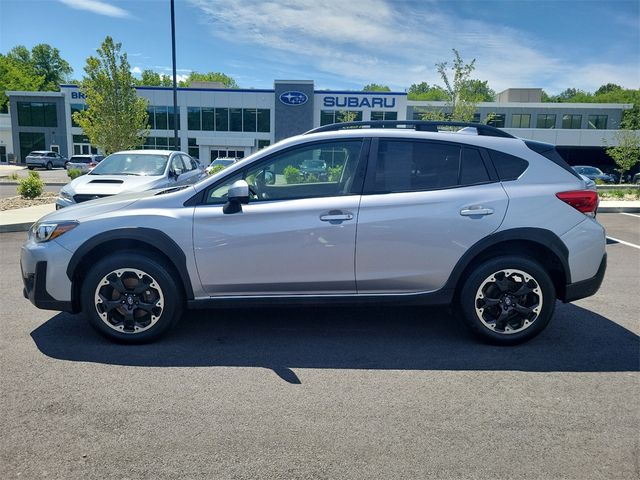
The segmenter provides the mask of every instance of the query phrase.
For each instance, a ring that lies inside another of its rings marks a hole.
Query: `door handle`
[[[468,207],[470,208],[465,208],[461,210],[460,211],[460,215],[465,216],[486,215],[490,215],[494,213],[494,210],[490,208],[478,207]]]
[[[353,220],[353,214],[339,210],[333,210],[329,212],[320,216],[320,220],[332,223],[340,223],[343,221]]]

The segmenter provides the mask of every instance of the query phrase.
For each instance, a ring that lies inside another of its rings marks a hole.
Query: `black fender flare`
[[[526,241],[536,243],[552,252],[559,262],[562,267],[565,283],[569,285],[571,277],[568,259],[569,254],[568,249],[559,237],[553,232],[549,230],[540,228],[522,227],[496,232],[480,240],[467,250],[457,263],[452,272],[443,289],[456,289],[461,276],[468,266],[480,255],[485,251],[495,245],[509,241]]]
[[[116,240],[131,240],[145,243],[155,248],[164,254],[169,260],[178,273],[183,284],[187,300],[192,300],[194,297],[193,289],[186,264],[186,254],[173,239],[163,232],[156,229],[141,227],[127,227],[112,230],[95,235],[84,242],[73,254],[67,266],[66,273],[69,279],[73,281],[76,270],[86,255],[95,248],[105,243]]]

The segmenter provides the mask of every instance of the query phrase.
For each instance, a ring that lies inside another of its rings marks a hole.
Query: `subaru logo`
[[[305,93],[297,91],[288,91],[281,94],[279,98],[281,102],[287,105],[300,105],[304,104],[308,101],[308,97]]]

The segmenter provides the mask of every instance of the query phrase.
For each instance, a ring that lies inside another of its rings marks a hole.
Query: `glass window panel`
[[[257,145],[258,149],[261,149],[266,147],[270,145],[270,140],[258,140]]]
[[[607,125],[608,115],[588,115],[588,129],[606,129]]]
[[[155,119],[156,129],[163,130],[168,129],[168,116],[167,114],[168,110],[166,106],[155,106]]]
[[[215,127],[215,113],[214,108],[210,107],[203,107],[201,115],[202,115],[202,130],[207,131],[214,131]]]
[[[44,126],[53,127],[57,127],[57,109],[55,103],[43,103],[44,111]]]
[[[165,137],[155,137],[155,144],[157,148],[162,148],[166,149],[168,146],[168,139]]]
[[[391,111],[387,111],[386,113],[385,111],[384,118],[386,120],[397,120],[397,112]]]
[[[321,112],[320,125],[322,126],[330,124],[335,123],[335,111],[329,110],[322,110]]]
[[[579,129],[581,125],[581,115],[576,115],[566,114],[562,116],[562,129]]]
[[[552,129],[555,128],[556,120],[556,114],[539,114],[537,117],[537,121],[536,128],[548,128]]]
[[[487,124],[498,128],[503,128],[505,127],[505,123],[506,115],[504,114],[494,114],[492,119]]]
[[[31,104],[27,102],[17,102],[18,120],[18,126],[32,126],[31,108]]]
[[[512,117],[512,127],[515,128],[529,128],[530,126],[530,121],[531,115],[529,114],[513,114]]]
[[[381,111],[372,111],[371,114],[371,120],[374,121],[384,120],[385,118],[385,112]]]
[[[20,152],[20,160],[25,163],[26,157],[31,151],[38,150],[45,150],[45,136],[43,132],[19,132]]]
[[[179,106],[178,109],[177,119],[175,118],[174,114],[174,110],[173,106],[169,106],[168,108],[167,106],[168,118],[168,129],[172,130],[175,128],[174,125],[174,121],[177,120],[178,129],[179,127],[180,129],[180,117]]]
[[[375,177],[375,192],[394,192],[432,190],[457,186],[460,168],[460,147],[451,145],[422,142],[381,140],[380,145]]]
[[[270,132],[271,128],[270,127],[270,109],[257,109],[257,132]]]
[[[154,107],[150,106],[148,107],[147,108],[148,120],[148,124],[150,129],[154,129],[156,128],[155,124],[155,120]]]
[[[473,115],[472,122],[475,123],[480,123],[480,119],[481,117],[480,113],[474,113]]]
[[[229,131],[235,131],[242,132],[242,109],[238,108],[229,108]]]
[[[470,185],[489,182],[490,180],[488,173],[479,151],[474,149],[468,149],[463,149],[463,154],[460,169],[460,185]]]
[[[243,131],[248,132],[256,132],[257,126],[257,109],[243,109]]]
[[[187,107],[188,119],[188,130],[201,130],[201,109],[198,107]]]
[[[215,131],[229,131],[229,108],[215,108]]]

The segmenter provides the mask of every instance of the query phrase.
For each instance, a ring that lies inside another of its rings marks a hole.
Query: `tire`
[[[459,298],[462,317],[465,323],[472,332],[486,342],[499,345],[514,345],[530,340],[542,332],[552,318],[555,309],[556,295],[553,283],[549,275],[539,263],[526,257],[510,256],[502,256],[485,261],[476,267],[468,276],[460,292]]]
[[[51,162],[47,162],[46,167],[47,170],[51,170],[53,168],[53,164]]]
[[[126,251],[109,256],[100,261],[91,268],[83,281],[81,296],[82,310],[91,325],[100,333],[111,340],[122,343],[134,344],[149,342],[158,338],[168,330],[182,315],[184,302],[180,287],[173,278],[172,271],[157,259]]]
[[[68,164],[70,162],[66,161],[68,162],[64,162],[63,167],[66,171],[67,170]]]
[[[35,167],[31,166],[26,167],[29,169],[27,170],[34,170]]]

